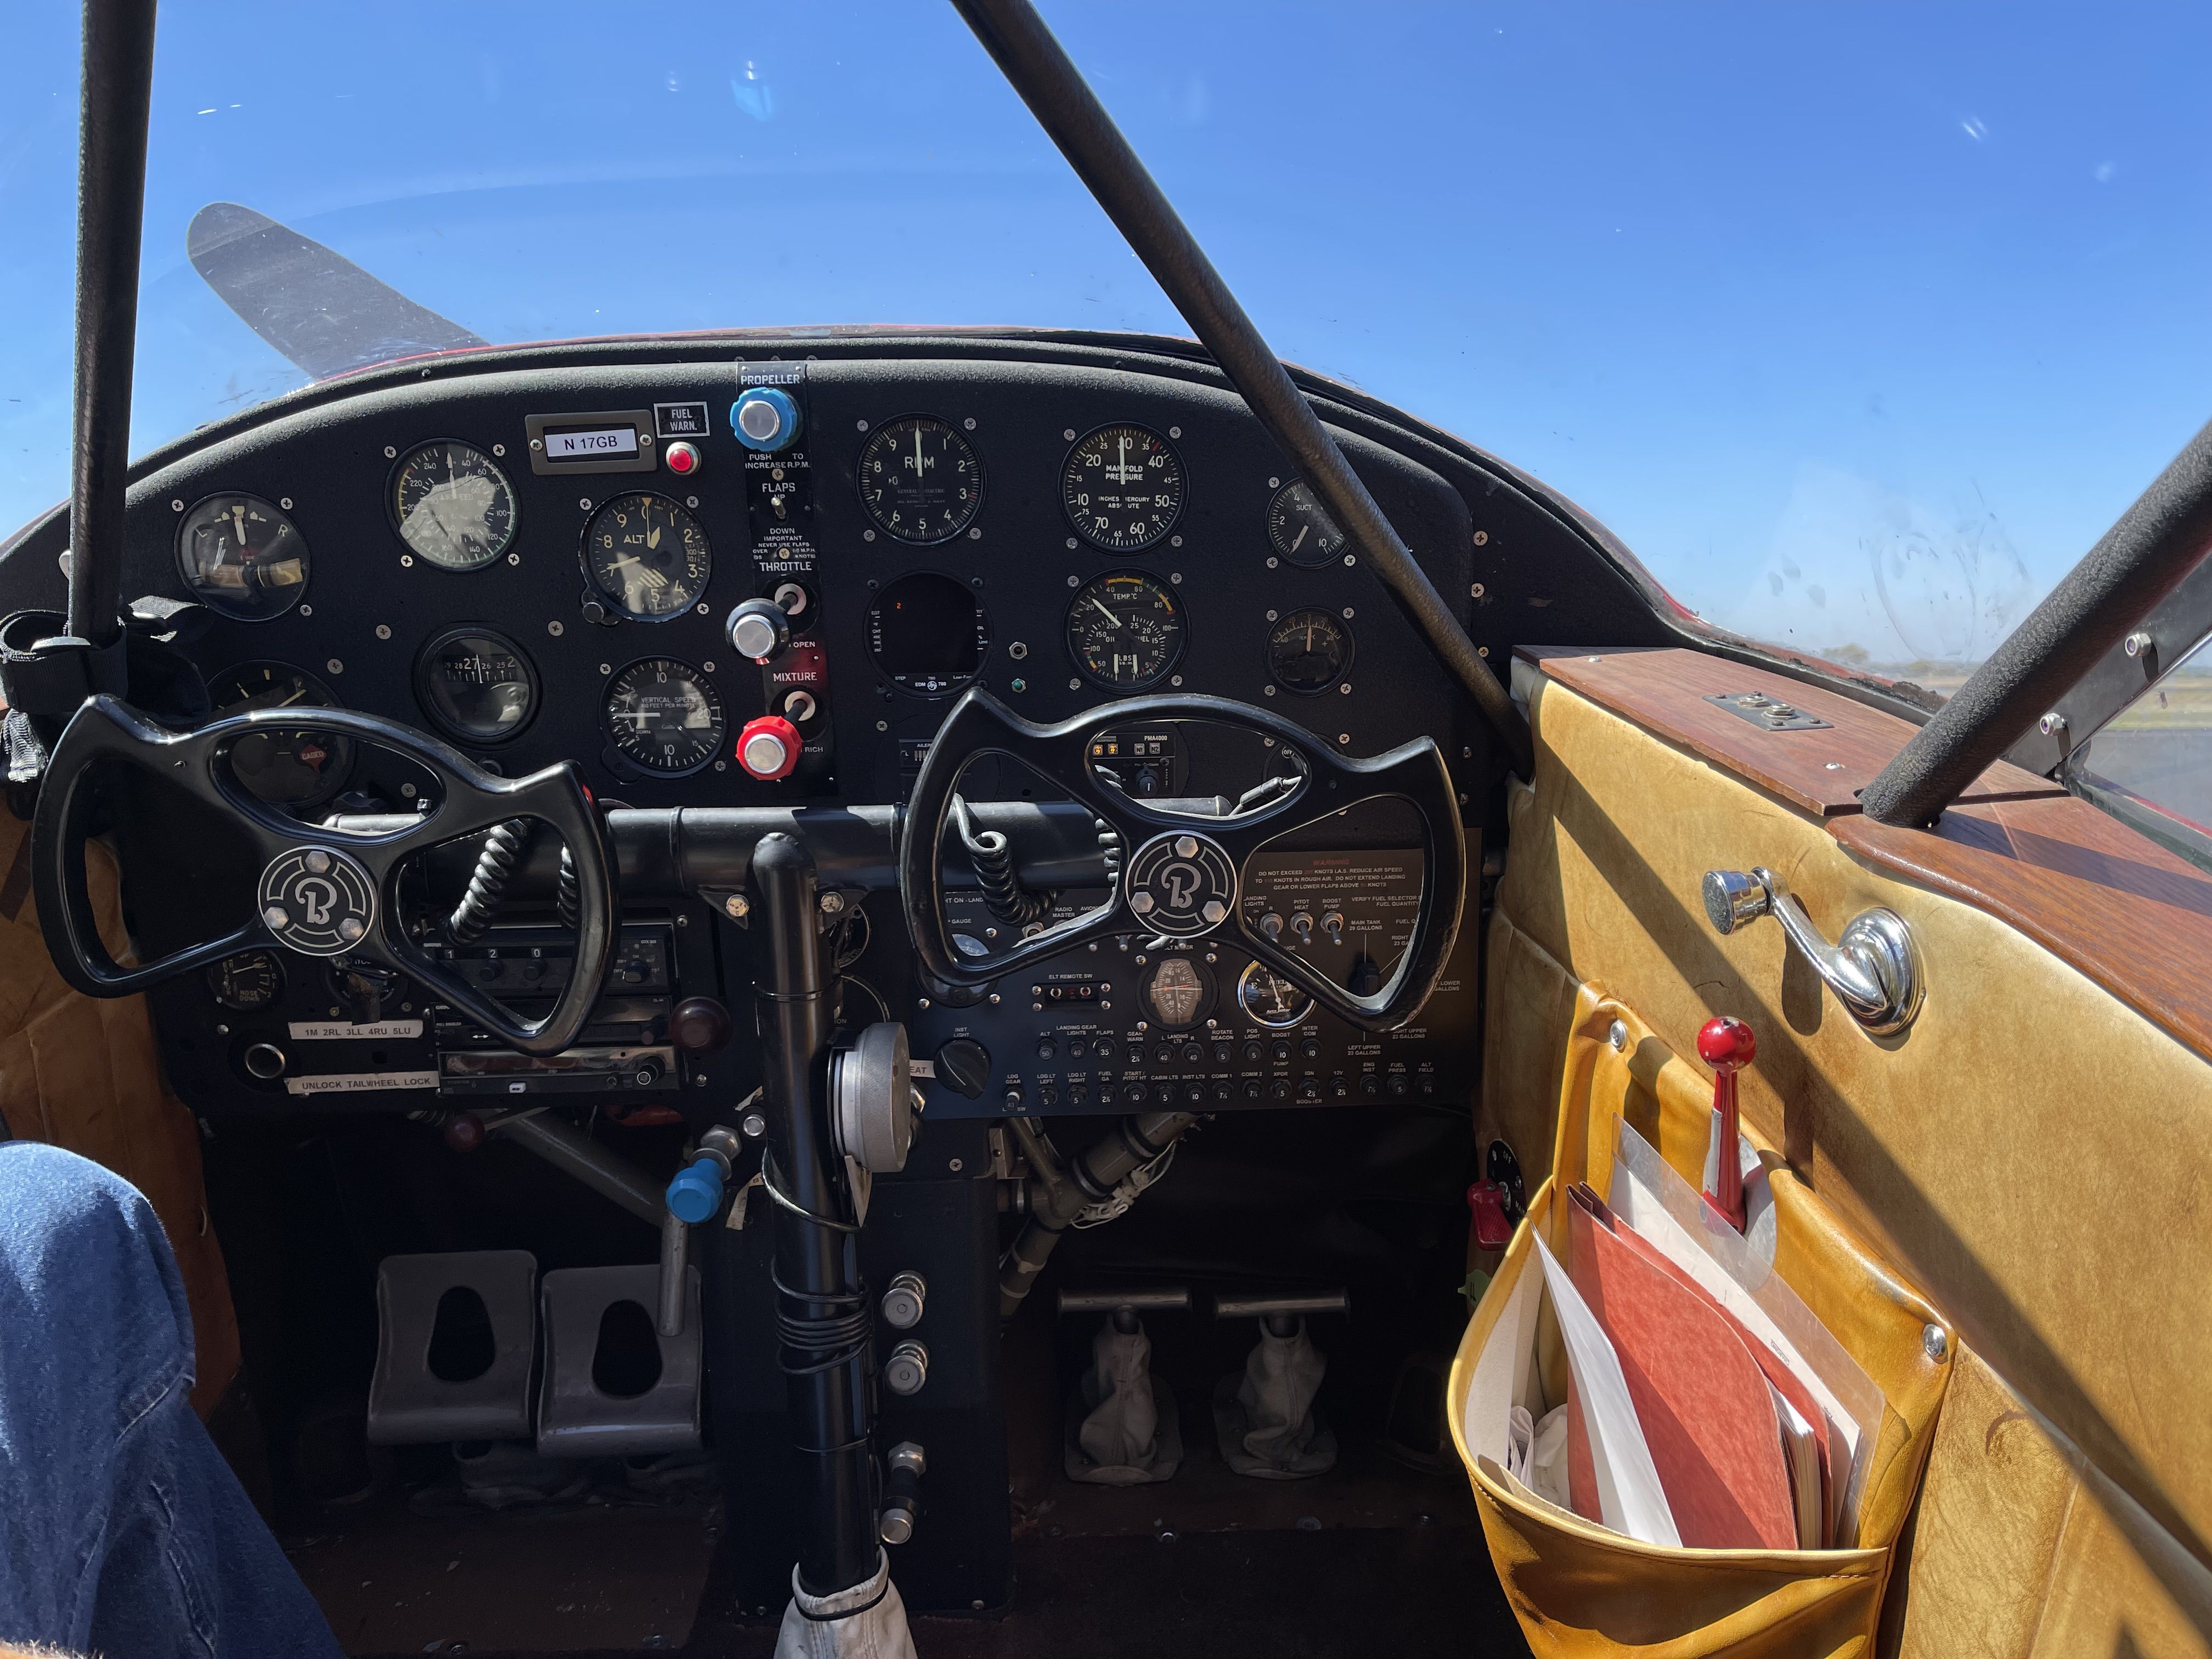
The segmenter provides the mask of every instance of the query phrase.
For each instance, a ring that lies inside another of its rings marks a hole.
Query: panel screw
[[[606,663],[601,663],[599,666],[599,672],[603,677],[611,673],[611,665]]]
[[[565,630],[563,623],[556,619],[548,623],[548,632],[551,636],[557,637],[562,635]]]
[[[856,430],[864,434],[869,429],[870,422],[865,419],[856,420]]]
[[[181,498],[172,499],[170,503],[173,512],[182,514],[185,509],[185,503]]]
[[[387,459],[396,458],[398,452],[395,446],[386,445],[383,453]]]
[[[503,457],[506,453],[504,443],[494,443],[491,452],[495,457]]]
[[[1182,435],[1182,428],[1178,426],[1170,426],[1169,430],[1169,435],[1172,438],[1179,439]]]
[[[1478,646],[1477,649],[1479,657],[1487,659],[1490,654],[1490,651],[1488,646]]]
[[[1064,428],[1063,437],[1065,441],[1073,441],[1078,434],[1073,428]]]
[[[378,624],[374,629],[375,635],[379,640],[388,641],[392,636],[392,629],[386,624]]]
[[[400,557],[400,562],[404,568],[411,568],[414,562],[412,555],[403,554]]]
[[[1183,545],[1183,538],[1179,534],[1175,534],[1170,539],[1171,547],[1179,548]]]
[[[1479,599],[1484,597],[1486,592],[1486,586],[1482,583],[1477,582],[1472,585],[1470,591],[1470,597]]]
[[[1072,550],[1076,549],[1079,544],[1075,538],[1071,537],[1066,538],[1066,548]]]
[[[1337,741],[1341,744],[1348,744],[1352,739],[1349,732],[1340,732]]]
[[[748,897],[743,894],[732,894],[725,900],[723,907],[727,916],[733,920],[744,920],[749,915],[750,905]]]
[[[1344,558],[1343,562],[1347,567],[1353,567],[1356,563],[1356,559],[1354,556],[1347,554]]]
[[[1182,675],[1177,674],[1170,677],[1170,684],[1176,687],[1182,686],[1184,683]]]
[[[1263,688],[1264,696],[1277,696],[1277,687],[1271,684]]]
[[[879,720],[876,723],[876,729],[879,732],[888,732],[888,720]]]
[[[818,906],[823,915],[836,915],[842,914],[846,907],[846,900],[843,895],[835,890],[824,890],[818,895]]]
[[[2127,635],[2123,643],[2123,649],[2125,655],[2131,659],[2139,658],[2150,648],[2152,642],[2150,635],[2146,632],[2138,630]]]
[[[1267,568],[1272,569],[1279,567],[1279,561],[1274,556],[1269,556],[1266,561]]]
[[[1930,1324],[1923,1328],[1923,1351],[1931,1361],[1940,1364],[1943,1362],[1948,1353],[1948,1335],[1940,1326]]]
[[[521,562],[519,552],[510,552],[507,556],[507,561],[511,567],[519,567]]]
[[[963,426],[965,429],[971,431],[976,429],[977,422],[975,417],[969,416],[963,419]]]
[[[298,606],[298,614],[303,617],[313,616],[313,608],[312,605],[303,603]]]
[[[1346,620],[1353,619],[1355,613],[1353,607],[1347,606],[1343,608],[1342,615]]]
[[[1072,574],[1066,577],[1066,585],[1072,588],[1079,586],[1080,583],[1080,580],[1079,576]]]
[[[1351,683],[1347,681],[1340,684],[1339,689],[1340,695],[1348,696],[1352,695],[1353,688]]]
[[[341,674],[343,671],[343,665],[341,659],[336,658],[329,659],[326,664],[327,672],[334,675]]]
[[[1273,609],[1269,609],[1265,613],[1265,619],[1271,623],[1279,619],[1279,612]]]
[[[592,504],[591,499],[587,496],[580,499],[580,507],[585,510],[590,510]]]
[[[1474,534],[1473,539],[1474,544],[1479,546],[1486,544],[1489,538],[1487,531],[1478,530]]]
[[[1068,689],[1073,690],[1079,690],[1081,684],[1079,678],[1071,678],[1068,683]]]
[[[1271,490],[1279,488],[1280,484],[1280,480],[1279,477],[1272,476],[1267,479],[1267,486]]]
[[[1181,585],[1183,580],[1183,574],[1179,571],[1170,573],[1170,582],[1175,585]]]
[[[289,512],[293,508],[293,499],[288,496],[280,498],[279,504],[280,509]]]
[[[2067,722],[2065,717],[2058,712],[2053,711],[2043,714],[2038,721],[2039,732],[2046,736],[2057,737],[2067,730]]]

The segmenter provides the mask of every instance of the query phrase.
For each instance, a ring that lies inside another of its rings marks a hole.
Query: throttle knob
[[[795,726],[780,715],[764,715],[749,721],[740,732],[735,754],[742,768],[753,777],[764,781],[778,781],[790,775],[798,763],[802,743]]]
[[[791,646],[791,630],[786,610],[770,599],[755,599],[744,601],[732,610],[726,620],[726,631],[734,649],[757,665],[766,665],[779,657]]]

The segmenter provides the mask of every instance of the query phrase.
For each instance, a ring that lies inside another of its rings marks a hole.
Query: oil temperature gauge
[[[1185,635],[1184,618],[1179,601],[1167,587],[1148,575],[1121,572],[1097,578],[1078,591],[1066,615],[1066,632],[1068,648],[1083,673],[1096,684],[1127,692],[1144,690],[1166,678],[1182,655]]]
[[[283,988],[284,978],[281,963],[273,953],[264,951],[253,951],[229,957],[211,965],[205,972],[210,991],[222,1006],[240,1012],[256,1012],[272,1005]]]

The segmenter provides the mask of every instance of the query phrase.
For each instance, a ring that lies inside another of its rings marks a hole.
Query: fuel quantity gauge
[[[1277,684],[1293,692],[1309,696],[1324,690],[1339,681],[1350,666],[1353,647],[1349,628],[1330,611],[1318,609],[1304,609],[1288,614],[1273,626],[1267,638],[1267,655],[1269,672]]]

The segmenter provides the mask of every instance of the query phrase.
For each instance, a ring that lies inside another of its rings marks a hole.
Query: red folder
[[[1651,1264],[1694,1295],[1728,1323],[1768,1380],[1812,1429],[1818,1448],[1821,1484],[1820,1515],[1827,1516],[1835,1473],[1832,1462],[1826,1415],[1801,1377],[1773,1354],[1771,1349],[1670,1259],[1632,1228],[1621,1224],[1607,1206],[1585,1182],[1570,1189],[1570,1199],[1588,1209],[1592,1217]]]
[[[1570,1202],[1570,1275],[1612,1340],[1683,1546],[1691,1547],[1794,1550],[1798,1547],[1795,1508],[1774,1401],[1761,1368],[1721,1313],[1596,1219],[1587,1203]],[[1570,1496],[1577,1511],[1585,1514],[1575,1479],[1588,1459],[1586,1434],[1575,1446],[1580,1413],[1571,1413]]]

